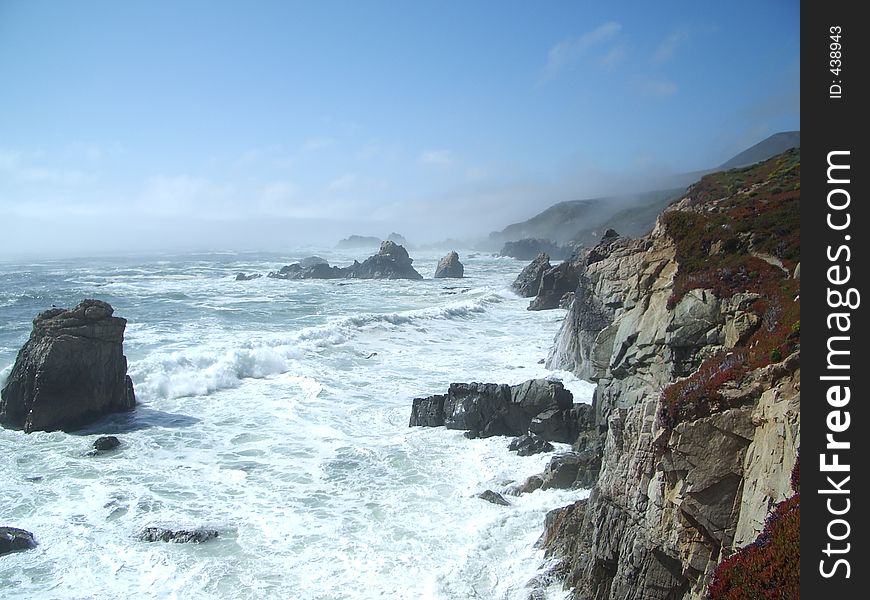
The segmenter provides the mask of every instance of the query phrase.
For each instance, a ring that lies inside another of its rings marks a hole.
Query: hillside
[[[659,189],[635,194],[566,201],[553,205],[527,220],[509,225],[500,231],[490,233],[486,245],[495,250],[506,242],[529,238],[549,239],[560,244],[571,242],[589,248],[599,241],[602,233],[608,229],[613,229],[623,235],[634,237],[647,233],[652,227],[658,214],[672,201],[678,198],[685,187],[707,174],[750,165],[767,159],[791,148],[800,146],[800,131],[777,133],[729,159],[716,168],[669,177],[661,183]]]

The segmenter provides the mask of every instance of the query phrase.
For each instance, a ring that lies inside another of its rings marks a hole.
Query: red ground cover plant
[[[739,550],[721,563],[717,568],[707,591],[712,600],[791,600],[800,598],[800,496],[799,487],[800,469],[798,456],[791,478],[794,495],[776,506],[766,522],[764,529],[755,541]]]

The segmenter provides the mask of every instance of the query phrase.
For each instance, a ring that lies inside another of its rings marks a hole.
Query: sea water
[[[549,372],[542,364],[566,311],[531,312],[509,288],[524,262],[462,251],[465,279],[432,279],[440,252],[412,252],[423,281],[352,280],[290,281],[267,278],[236,282],[236,272],[267,274],[314,251],[283,254],[233,253],[0,263],[0,382],[4,382],[37,313],[53,306],[71,307],[87,297],[106,300],[128,321],[124,346],[139,405],[133,412],[110,416],[77,433],[0,431],[0,524],[33,531],[39,545],[34,549],[0,557],[0,598],[83,598],[526,599],[548,563],[536,545],[547,511],[586,496],[583,490],[541,490],[510,499],[511,507],[497,506],[476,497],[487,488],[499,491],[543,469],[550,455],[519,457],[507,450],[508,438],[467,440],[460,431],[408,426],[412,398],[445,392],[451,382],[519,383],[534,377],[562,378],[579,402],[591,402],[592,386],[565,372]],[[138,534],[147,526],[217,529],[220,537],[203,545],[139,541]],[[119,436],[121,448],[99,456],[87,454],[95,438],[106,433]],[[316,252],[341,267],[372,252],[321,250]],[[565,598],[558,583],[545,587],[546,598]]]

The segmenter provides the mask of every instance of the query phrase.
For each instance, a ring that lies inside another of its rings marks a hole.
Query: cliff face
[[[800,415],[799,320],[798,282],[792,275],[798,257],[799,233],[792,230],[799,199],[799,153],[792,151],[755,167],[707,177],[660,216],[652,233],[641,239],[609,238],[587,253],[580,267],[580,285],[548,361],[548,367],[568,369],[599,384],[594,398],[595,434],[602,452],[601,472],[588,501],[567,507],[549,519],[544,544],[549,553],[563,557],[558,570],[577,598],[603,600],[703,598],[713,570],[722,559],[757,537],[772,506],[791,495],[789,478],[799,446]]]

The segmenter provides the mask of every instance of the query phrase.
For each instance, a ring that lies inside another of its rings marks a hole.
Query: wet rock
[[[415,398],[412,402],[412,411],[410,419],[409,426],[419,426],[432,427],[443,426],[445,423],[444,405],[447,395],[435,395],[423,398]]]
[[[509,502],[500,494],[491,490],[487,490],[478,495],[478,497],[487,501],[494,504],[504,506],[510,506],[510,502]]]
[[[255,273],[248,275],[243,272],[236,273],[235,280],[238,281],[248,281],[257,279],[261,277],[261,274]]]
[[[18,551],[26,550],[36,546],[36,542],[32,533],[26,530],[4,526],[0,528],[0,555]]]
[[[530,304],[527,310],[547,310],[559,307],[561,300],[565,295],[573,292],[579,283],[579,273],[573,262],[565,261],[547,270],[542,274],[537,295]]]
[[[534,434],[527,434],[514,439],[509,445],[508,449],[511,451],[516,451],[519,456],[529,456],[541,453],[554,451],[554,447],[550,442]]]
[[[203,543],[219,537],[219,531],[212,529],[205,529],[201,528],[189,530],[184,529],[174,530],[157,527],[148,527],[143,530],[139,536],[140,541],[153,542],[158,541],[176,543]]]
[[[71,310],[57,308],[41,313],[34,319],[30,337],[19,352],[14,366],[0,394],[0,424],[6,427],[22,429],[26,432],[76,429],[110,413],[129,410],[136,406],[133,384],[127,373],[127,362],[123,352],[123,337],[127,320],[113,316],[113,308],[107,303],[97,300],[85,300]]]
[[[119,447],[121,443],[117,437],[113,436],[103,436],[94,441],[93,448],[98,452],[105,452]]]
[[[386,240],[381,243],[378,253],[368,258],[362,263],[355,262],[349,269],[348,277],[359,279],[420,279],[424,278],[412,266],[413,261],[404,247],[390,240]]]

